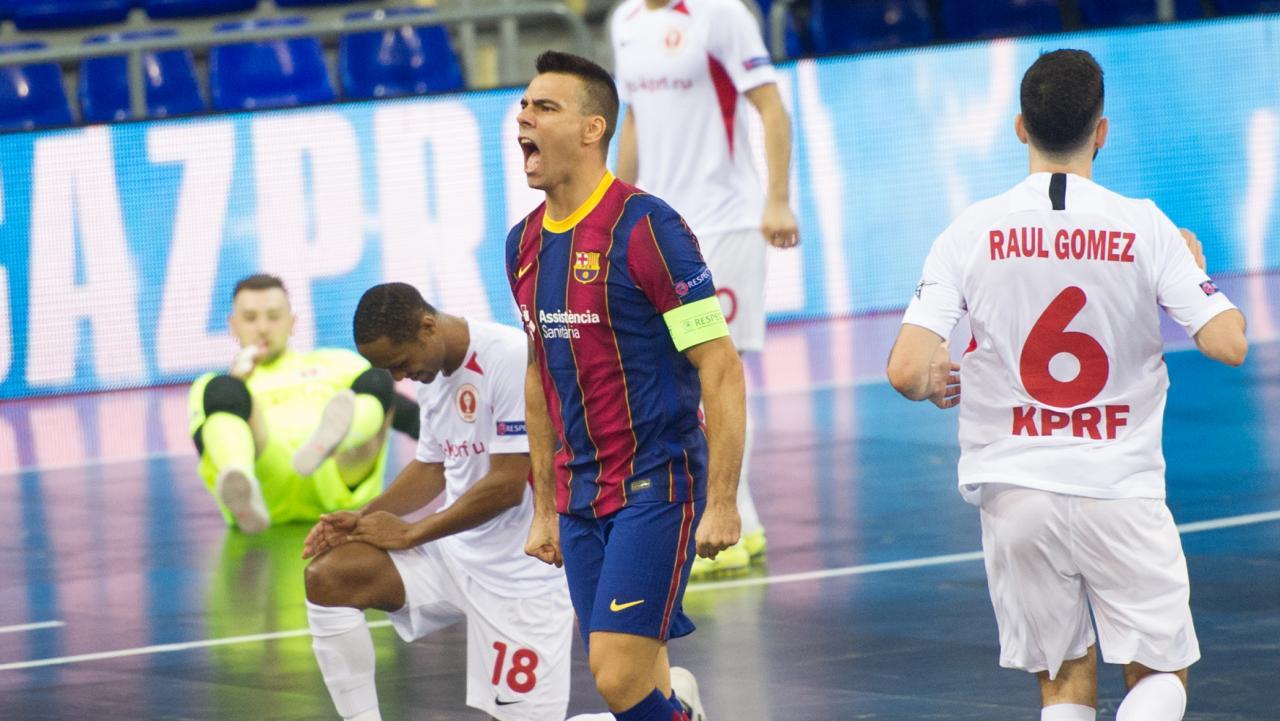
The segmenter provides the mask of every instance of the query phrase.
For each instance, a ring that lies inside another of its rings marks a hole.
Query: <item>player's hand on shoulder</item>
[[[1188,229],[1180,227],[1179,231],[1184,239],[1198,267],[1202,270],[1206,270],[1206,263],[1203,251],[1203,247],[1195,233]]]
[[[708,503],[695,533],[696,552],[700,556],[713,559],[721,551],[738,542],[740,538],[741,521],[737,510],[735,498],[729,502],[715,505]]]
[[[956,406],[960,403],[961,383],[959,374],[960,364],[950,359],[949,343],[945,342],[939,345],[930,363],[930,392],[929,400],[940,409],[948,409]]]
[[[762,221],[761,230],[768,243],[777,248],[788,248],[793,247],[799,243],[798,224],[796,218],[789,204],[785,202],[771,200],[767,202]]]
[[[535,514],[525,548],[525,553],[550,565],[561,567],[563,562],[559,539],[559,521],[554,515],[549,518]]]
[[[354,529],[346,537],[347,542],[363,542],[383,550],[403,550],[413,545],[410,525],[397,516],[385,511],[376,511],[359,517]]]

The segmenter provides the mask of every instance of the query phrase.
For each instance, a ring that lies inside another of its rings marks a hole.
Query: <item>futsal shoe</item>
[[[683,706],[686,714],[690,721],[706,721],[706,715],[699,694],[697,682],[694,674],[684,667],[672,666],[670,670],[670,677],[672,690]]]
[[[751,566],[751,556],[742,540],[733,545],[720,551],[713,560],[699,556],[695,558],[690,574],[690,579],[702,579],[744,573]]]
[[[312,435],[296,452],[293,458],[294,469],[300,476],[309,477],[330,457],[349,432],[354,415],[355,395],[350,389],[343,389],[333,396],[323,410],[320,421]]]
[[[767,549],[767,542],[764,530],[765,529],[761,528],[751,533],[743,535],[741,542],[746,548],[752,562],[762,561],[766,555]]]
[[[258,534],[268,529],[272,523],[257,479],[249,473],[237,468],[230,468],[223,471],[216,480],[217,496],[231,513],[239,529],[246,534]]]

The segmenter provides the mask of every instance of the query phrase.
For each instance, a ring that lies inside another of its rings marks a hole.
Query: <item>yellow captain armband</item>
[[[702,343],[729,335],[728,326],[717,298],[713,296],[674,308],[663,315],[676,348],[679,352]]]

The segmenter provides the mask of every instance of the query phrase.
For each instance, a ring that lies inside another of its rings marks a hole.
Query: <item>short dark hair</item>
[[[1060,49],[1040,56],[1027,71],[1022,80],[1020,94],[1024,127],[1036,148],[1051,154],[1063,154],[1078,149],[1089,139],[1103,110],[1104,96],[1103,71],[1092,55],[1084,50]]]
[[[606,122],[606,129],[602,141],[602,146],[607,149],[616,128],[620,102],[616,86],[612,76],[601,66],[586,58],[573,54],[548,50],[539,55],[536,61],[536,69],[539,74],[550,73],[557,73],[575,76],[583,82],[583,90],[580,97],[582,108],[587,114],[603,116]]]
[[[232,296],[233,302],[240,292],[247,290],[265,290],[274,288],[278,288],[288,294],[282,279],[274,275],[263,273],[258,273],[246,277],[238,281],[234,288]]]
[[[360,298],[353,319],[353,332],[355,343],[361,345],[374,342],[384,337],[395,343],[405,343],[416,337],[420,322],[424,314],[436,315],[437,311],[422,296],[414,286],[400,282],[389,282],[370,287]]]

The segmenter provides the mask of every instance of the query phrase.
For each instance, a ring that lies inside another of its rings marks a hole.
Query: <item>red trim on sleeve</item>
[[[684,0],[680,0],[670,8],[675,12],[683,13],[687,15],[691,15],[691,14]]]

